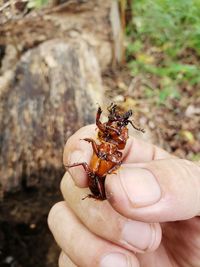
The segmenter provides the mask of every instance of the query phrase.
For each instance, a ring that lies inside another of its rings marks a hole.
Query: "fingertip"
[[[96,133],[95,132],[96,125],[95,124],[89,125],[88,125],[81,128],[77,131],[71,136],[68,139],[65,145],[64,149],[63,158],[63,162],[65,166],[68,162],[68,154],[76,150],[80,150],[84,151],[85,150],[89,148],[87,147],[92,147],[87,143],[80,139],[82,139],[90,137],[95,137]]]
[[[138,267],[140,266],[138,261],[136,257],[132,254],[133,255],[126,253],[128,254],[118,253],[120,252],[116,253],[117,252],[109,254],[108,254],[104,256],[101,260],[99,267],[108,267],[112,266],[123,267],[127,266]]]
[[[143,140],[130,136],[128,140],[125,148],[123,153],[124,155],[123,162],[126,163],[142,163],[160,159],[170,158],[174,157],[166,151],[150,143],[146,142]]]
[[[152,241],[149,245],[148,249],[146,250],[149,252],[155,251],[160,245],[162,237],[162,232],[161,225],[158,223],[151,223],[150,225],[152,229]]]
[[[199,177],[200,170],[198,166],[191,162],[185,160],[174,158],[169,159],[155,160],[147,163],[125,167],[125,166],[119,170],[116,176],[112,175],[106,179],[106,192],[108,200],[114,209],[122,215],[136,220],[140,220],[146,222],[165,222],[190,219],[199,214],[199,186],[200,182]]]
[[[155,216],[149,217],[151,209],[150,207],[154,207],[158,203],[162,196],[162,194],[159,185],[152,174],[152,173],[145,169],[141,168],[136,168],[128,165],[118,170],[117,175],[111,175],[106,179],[105,186],[107,199],[111,205],[116,211],[122,215],[131,219],[136,220],[147,222],[159,222]],[[152,216],[154,213],[152,211]]]
[[[111,174],[106,181],[106,190],[108,199],[115,204],[122,206],[123,209],[134,209],[141,208],[147,206],[153,205],[153,204],[158,202],[161,197],[161,191],[159,185],[151,172],[143,168],[133,167],[130,165],[124,165],[117,173],[117,175]]]
[[[78,187],[86,187],[87,185],[87,176],[85,171],[81,165],[79,166],[68,166],[77,163],[89,163],[93,152],[91,144],[82,139],[86,138],[95,137],[95,130],[96,126],[93,124],[94,125],[89,125],[81,128],[74,134],[69,138],[65,146],[63,156],[63,162],[66,169],[69,172],[73,179],[75,183]]]
[[[68,163],[67,170],[71,176],[75,183],[78,187],[86,187],[87,185],[87,176],[86,172],[83,167],[82,163],[86,163],[88,164],[92,155],[92,151],[88,150],[83,151],[79,150],[75,150],[70,154],[68,156]],[[70,167],[69,165],[78,164],[80,163],[80,165]]]
[[[161,228],[159,223],[145,223],[141,221],[132,220],[128,219],[130,220],[126,220],[121,233],[121,241],[126,247],[132,251],[140,253],[149,252],[156,250],[160,244],[161,240],[162,233]]]

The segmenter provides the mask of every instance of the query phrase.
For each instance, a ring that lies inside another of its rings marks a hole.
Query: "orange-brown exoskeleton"
[[[96,124],[98,128],[98,143],[94,139],[88,138],[82,139],[92,144],[93,154],[90,162],[88,165],[86,162],[76,163],[69,165],[64,166],[68,168],[79,166],[83,166],[87,174],[88,178],[88,185],[90,189],[92,194],[87,195],[93,198],[102,200],[106,199],[105,186],[104,186],[106,175],[110,174],[119,168],[122,163],[122,158],[123,154],[120,150],[124,150],[128,137],[128,130],[127,125],[130,123],[136,130],[144,132],[144,130],[135,126],[133,122],[129,119],[132,115],[132,110],[128,110],[127,112],[120,112],[119,108],[115,104],[111,104],[108,108],[109,115],[107,121],[103,123],[100,120],[101,115],[102,111],[99,106],[96,117]]]

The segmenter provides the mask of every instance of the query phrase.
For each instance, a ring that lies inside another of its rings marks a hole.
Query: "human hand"
[[[65,201],[57,203],[51,210],[49,216],[49,226],[62,251],[59,261],[59,267],[70,267],[74,266],[87,267],[95,266],[108,267],[120,267],[124,266],[141,267],[196,267],[200,266],[200,216],[200,170],[200,166],[194,163],[174,157],[163,150],[154,146],[130,137],[123,152],[124,156],[123,164],[116,173],[107,176],[105,186],[108,200],[102,201],[89,198],[82,200],[89,192],[86,173],[81,166],[69,169],[70,173],[66,173],[61,182],[61,190]],[[84,161],[89,162],[92,155],[91,145],[79,139],[89,137],[94,138],[95,132],[95,126],[87,126],[82,128],[69,139],[66,145],[64,153],[64,164],[70,164]]]

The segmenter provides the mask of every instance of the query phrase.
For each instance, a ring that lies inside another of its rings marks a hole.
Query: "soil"
[[[57,182],[51,189],[46,188],[38,190],[34,188],[24,188],[23,192],[5,195],[2,204],[1,202],[0,212],[1,216],[0,221],[0,266],[5,267],[31,267],[35,266],[42,267],[48,266],[49,267],[53,267],[57,266],[57,261],[59,253],[59,249],[56,244],[47,226],[47,219],[48,213],[53,204],[61,200],[61,195],[59,189],[60,176],[61,178],[62,176],[61,172],[56,176],[58,177]]]

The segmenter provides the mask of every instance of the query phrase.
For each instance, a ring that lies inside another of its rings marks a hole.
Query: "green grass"
[[[133,0],[132,5],[132,19],[127,27],[127,35],[128,39],[127,52],[127,57],[132,74],[134,76],[141,74],[148,77],[156,77],[159,82],[159,88],[150,88],[157,92],[158,98],[162,104],[167,98],[179,98],[181,85],[185,83],[190,85],[194,85],[200,82],[200,66],[199,62],[200,52],[200,0]],[[167,83],[162,81],[167,79]]]
[[[49,0],[29,0],[28,3],[28,8],[33,9],[39,9],[48,4]]]

